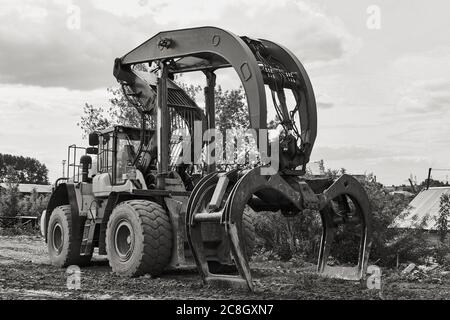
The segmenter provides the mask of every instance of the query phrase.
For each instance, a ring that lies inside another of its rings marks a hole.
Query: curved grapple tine
[[[224,210],[224,200],[227,199],[228,191],[234,184],[237,178],[237,171],[234,170],[229,172],[213,173],[202,179],[195,187],[189,199],[187,208],[186,219],[186,230],[188,242],[192,251],[193,256],[200,274],[205,284],[213,284],[218,286],[227,287],[243,288],[246,284],[244,280],[238,276],[214,274],[210,271],[206,254],[202,234],[202,223],[213,223],[220,225]],[[224,247],[228,248],[228,238],[221,240]],[[228,254],[230,249],[227,249]]]
[[[320,212],[322,220],[323,230],[319,254],[318,268],[318,272],[332,277],[336,277],[349,280],[361,280],[366,274],[372,238],[371,219],[369,200],[361,184],[354,178],[348,175],[343,175],[328,188],[323,193],[323,199],[321,202]],[[338,225],[346,223],[356,223],[360,229],[360,241],[357,267],[333,267],[327,265],[328,260],[331,248]],[[355,207],[353,215],[345,216],[345,213],[350,213],[350,207],[347,200],[349,196]],[[338,205],[338,210],[342,210],[343,214],[333,209],[331,201],[336,201]]]
[[[254,194],[263,189],[271,189],[281,194],[292,203],[298,203],[299,193],[295,190],[282,178],[278,175],[269,176],[261,175],[260,168],[251,170],[238,180],[236,173],[221,173],[201,181],[194,190],[189,200],[187,214],[187,230],[188,240],[201,275],[205,283],[248,290],[253,291],[253,283],[245,246],[242,224],[245,207]],[[226,240],[229,245],[232,257],[239,275],[214,274],[209,270],[204,251],[200,224],[204,222],[213,222],[222,225],[226,235]],[[214,194],[209,196],[210,209],[205,212],[197,212],[197,203],[202,197],[206,189],[210,188],[215,184]],[[228,193],[223,193],[226,187]]]
[[[255,168],[244,175],[236,184],[229,195],[225,208],[222,222],[225,226],[225,229],[229,238],[232,255],[241,278],[244,279],[249,290],[253,291],[253,284],[251,272],[245,250],[244,239],[242,227],[242,218],[245,207],[254,194],[261,190],[272,190],[281,194],[293,204],[298,205],[297,209],[301,209],[298,201],[299,197],[299,193],[290,186],[289,183],[282,178],[278,174],[270,176],[261,175],[260,168]]]
[[[194,188],[188,201],[186,215],[186,232],[187,240],[192,252],[193,257],[197,266],[197,268],[203,280],[208,276],[209,271],[205,254],[203,248],[203,242],[201,234],[201,229],[200,225],[194,222],[194,215],[197,205],[208,187],[217,183],[217,173],[211,173],[200,180]]]

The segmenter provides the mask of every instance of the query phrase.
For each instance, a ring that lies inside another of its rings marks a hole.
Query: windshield
[[[125,182],[124,175],[128,172],[127,167],[131,167],[136,157],[136,155],[139,149],[140,144],[140,140],[132,140],[127,134],[123,133],[119,133],[117,136],[116,159],[117,159],[116,176],[116,183],[120,184]]]

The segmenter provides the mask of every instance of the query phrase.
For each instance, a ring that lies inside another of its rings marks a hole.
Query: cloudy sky
[[[311,78],[318,102],[318,135],[311,160],[324,159],[327,167],[336,168],[345,167],[351,173],[374,173],[380,182],[387,184],[405,184],[411,173],[420,181],[425,178],[428,167],[448,168],[450,156],[450,54],[449,21],[450,1],[376,0],[308,1],[238,0],[193,1],[136,0],[126,1],[96,0],[88,1],[0,0],[0,152],[34,157],[48,165],[52,181],[62,174],[61,162],[67,155],[67,145],[72,143],[83,144],[78,123],[85,102],[106,106],[108,99],[106,88],[116,85],[112,72],[114,58],[124,54],[159,31],[197,26],[211,25],[225,28],[239,35],[270,39],[289,47],[304,64]]]

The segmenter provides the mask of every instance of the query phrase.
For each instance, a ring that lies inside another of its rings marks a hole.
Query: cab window
[[[99,143],[98,166],[98,171],[102,173],[112,173],[113,165],[113,144],[114,140],[112,134],[104,134],[100,136]]]
[[[132,140],[124,133],[120,133],[117,135],[116,170],[116,184],[121,184],[125,182],[124,175],[128,172],[128,168],[132,166],[137,152],[139,147],[140,141],[136,140]]]

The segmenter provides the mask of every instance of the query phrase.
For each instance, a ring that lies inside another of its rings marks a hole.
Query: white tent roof
[[[389,227],[394,228],[409,228],[414,229],[418,228],[428,230],[437,230],[436,226],[436,222],[439,215],[440,203],[440,196],[445,193],[450,194],[450,187],[434,187],[427,190],[423,190],[410,202],[409,207],[400,214]]]

